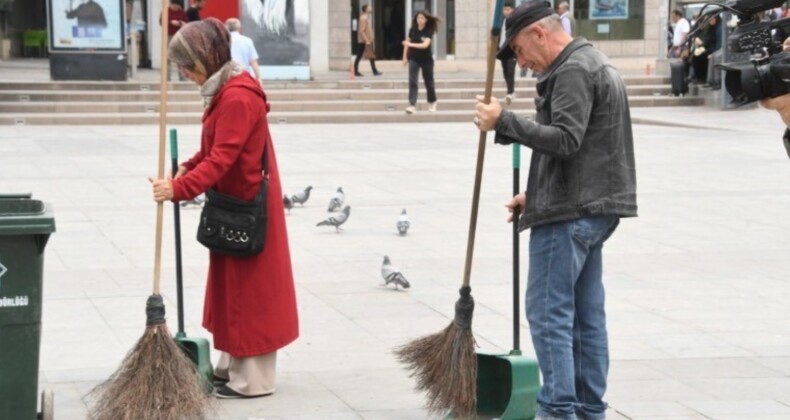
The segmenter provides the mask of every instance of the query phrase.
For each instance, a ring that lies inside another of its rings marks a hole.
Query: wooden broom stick
[[[162,0],[162,10],[161,14],[162,24],[161,44],[160,87],[159,124],[159,136],[158,179],[165,179],[165,166],[167,113],[168,75],[169,70],[168,61],[168,39],[169,17],[169,4],[168,0]],[[154,274],[153,294],[160,295],[161,265],[162,243],[164,204],[163,202],[157,203],[156,220],[156,228]]]

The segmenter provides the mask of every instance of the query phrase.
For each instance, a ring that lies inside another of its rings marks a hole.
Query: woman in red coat
[[[268,162],[269,188],[267,200],[268,218],[264,251],[249,257],[235,257],[209,251],[209,269],[205,300],[203,326],[213,334],[215,348],[223,352],[214,372],[216,380],[228,382],[216,390],[219,398],[257,397],[274,393],[276,351],[293,341],[299,336],[295,295],[278,168],[267,121],[268,103],[259,83],[230,58],[230,36],[224,25],[214,18],[187,24],[174,37],[169,46],[170,55],[185,76],[199,85],[206,105],[203,117],[201,148],[191,159],[181,165],[174,180],[154,180],[154,198],[158,201],[171,200],[175,202],[191,199],[211,188],[247,201],[253,201],[262,180],[261,157],[266,146]]]

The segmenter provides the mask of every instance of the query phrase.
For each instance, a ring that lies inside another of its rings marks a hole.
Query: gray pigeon
[[[334,226],[339,232],[341,225],[345,223],[348,219],[351,210],[350,206],[345,206],[341,212],[334,213],[325,220],[320,222],[315,226]]]
[[[409,218],[406,209],[403,209],[401,214],[398,219],[396,226],[399,233],[401,236],[405,236],[410,226]]]
[[[290,210],[293,208],[294,204],[292,199],[287,196],[287,194],[283,196],[283,204],[285,209],[290,213]]]
[[[300,204],[300,206],[303,206],[305,202],[309,199],[311,189],[313,188],[312,186],[308,186],[303,191],[296,194],[291,197],[291,201],[292,200],[294,204]]]
[[[385,281],[385,287],[391,283],[395,285],[395,289],[397,290],[399,286],[405,289],[410,288],[410,284],[399,270],[398,268],[391,264],[390,260],[388,256],[384,256],[383,263],[381,269],[381,274]]]
[[[345,198],[344,193],[342,187],[338,187],[335,193],[332,194],[328,207],[327,212],[334,212],[339,211],[342,207]]]

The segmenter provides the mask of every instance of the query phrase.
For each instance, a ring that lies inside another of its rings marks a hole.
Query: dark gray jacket
[[[538,119],[534,122],[508,111],[503,111],[496,125],[495,142],[502,144],[519,143],[533,149],[526,192],[526,205],[520,223],[520,230],[549,223],[597,215],[618,215],[624,217],[637,216],[635,163],[631,122],[626,87],[622,79],[605,56],[583,38],[577,38],[568,45],[551,65],[538,79],[536,105]]]

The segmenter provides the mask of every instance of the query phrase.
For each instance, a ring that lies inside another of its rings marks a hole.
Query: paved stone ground
[[[605,275],[612,361],[608,399],[610,419],[790,419],[790,283],[786,282],[790,267],[790,219],[790,163],[780,141],[782,126],[777,116],[763,109],[726,113],[697,109],[639,110],[636,116],[698,124],[704,129],[635,126],[640,217],[623,221],[605,249]],[[391,354],[393,347],[421,334],[436,332],[448,324],[462,276],[477,134],[470,124],[280,125],[272,127],[286,192],[292,193],[309,184],[315,187],[310,201],[287,216],[301,323],[301,339],[280,352],[277,394],[263,399],[217,402],[217,419],[426,419],[421,395]],[[146,177],[156,173],[157,127],[0,127],[0,192],[28,191],[54,206],[58,229],[47,246],[40,387],[55,390],[57,419],[83,419],[90,401],[85,394],[111,373],[144,330],[144,306],[152,281],[155,210]],[[481,351],[506,352],[511,346],[510,232],[503,206],[511,191],[511,149],[491,144],[487,153],[472,284],[477,304],[473,329]],[[200,327],[207,253],[192,238],[199,210],[183,210],[187,327],[189,335],[208,336]],[[342,185],[354,212],[342,233],[316,228],[332,191]],[[171,210],[165,212],[164,290],[171,329],[175,329],[174,263]],[[403,270],[414,286],[406,292],[382,288],[378,268],[385,253]],[[198,148],[198,127],[179,127],[182,157]],[[397,237],[394,224],[402,207],[410,211],[413,226],[407,237]],[[527,355],[533,355],[526,322],[521,316],[522,345]]]

